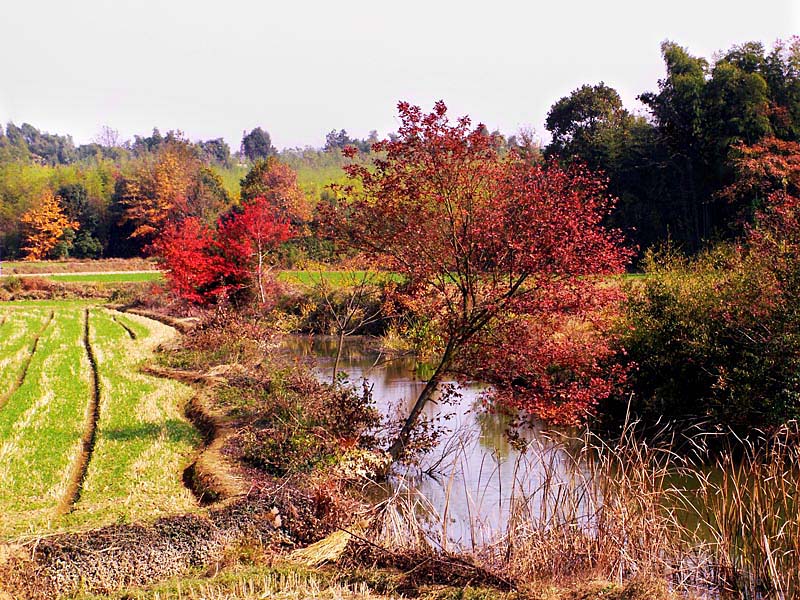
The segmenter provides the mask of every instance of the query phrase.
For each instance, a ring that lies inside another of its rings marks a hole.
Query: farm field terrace
[[[165,514],[190,511],[197,506],[192,494],[182,485],[181,474],[199,441],[199,435],[183,416],[183,406],[192,394],[191,388],[180,383],[139,373],[138,366],[157,346],[175,334],[170,327],[142,317],[111,311],[88,302],[46,302],[0,303],[0,514],[0,539],[135,520],[152,519]]]

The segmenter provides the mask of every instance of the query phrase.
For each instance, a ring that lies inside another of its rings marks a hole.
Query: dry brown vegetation
[[[35,261],[3,262],[3,274],[31,274],[54,273],[111,272],[156,270],[156,265],[153,261],[140,258],[123,259],[119,258],[102,259]]]
[[[662,437],[660,441],[643,442],[631,427],[617,443],[609,444],[590,434],[577,438],[557,436],[550,445],[528,444],[526,462],[517,464],[519,482],[535,475],[525,470],[535,465],[540,484],[532,491],[516,485],[510,502],[511,512],[506,528],[476,546],[455,548],[447,537],[442,514],[437,514],[430,503],[411,490],[398,491],[380,506],[368,532],[350,540],[357,550],[343,553],[347,556],[358,556],[374,565],[401,564],[437,565],[432,576],[445,581],[468,566],[474,580],[499,586],[494,577],[533,598],[547,589],[571,590],[564,598],[596,597],[571,594],[586,581],[612,582],[618,593],[627,588],[631,594],[618,596],[636,598],[633,587],[650,586],[645,598],[665,597],[668,588],[684,594],[710,597],[728,593],[739,598],[795,598],[800,592],[800,465],[800,428],[792,422],[775,434],[756,441],[738,441],[725,450],[710,449],[701,437]]]

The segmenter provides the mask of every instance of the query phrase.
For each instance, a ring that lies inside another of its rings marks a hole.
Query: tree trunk
[[[258,252],[258,263],[257,282],[259,289],[261,303],[263,304],[266,302],[264,286],[263,285],[263,254],[259,243]]]
[[[335,360],[332,377],[332,383],[336,382],[337,375],[339,367],[342,351],[343,342],[345,335],[344,330],[340,330],[338,338],[337,350]]]
[[[453,342],[450,342],[445,350],[441,360],[434,373],[420,394],[399,433],[397,438],[388,451],[392,459],[396,461],[404,452],[409,440],[412,431],[420,414],[431,398],[436,390],[443,376],[449,367],[451,362],[454,348]]]

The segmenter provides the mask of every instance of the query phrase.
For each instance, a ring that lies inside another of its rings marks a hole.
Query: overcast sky
[[[276,147],[323,145],[325,133],[336,127],[362,138],[373,128],[383,135],[396,129],[396,102],[404,98],[428,108],[442,98],[455,114],[466,114],[508,134],[529,125],[542,135],[545,114],[552,103],[580,85],[602,81],[618,90],[629,108],[636,108],[635,95],[655,88],[664,71],[658,45],[667,38],[704,57],[743,41],[758,40],[771,47],[775,40],[800,33],[800,0],[720,0],[618,1],[401,0],[275,1],[265,0],[5,0],[0,15],[0,121],[28,122],[51,133],[71,133],[78,144],[90,141],[104,124],[118,129],[123,138],[153,130],[181,129],[193,140],[223,137],[237,150],[243,130],[260,125],[270,132]]]

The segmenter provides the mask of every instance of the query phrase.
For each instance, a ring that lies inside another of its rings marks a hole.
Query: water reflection
[[[391,481],[394,489],[425,498],[418,505],[431,525],[440,528],[439,537],[450,547],[474,547],[493,540],[505,530],[511,512],[546,512],[559,509],[552,504],[552,486],[565,481],[576,482],[575,471],[581,469],[580,462],[538,427],[532,427],[522,433],[522,440],[530,450],[523,452],[509,442],[505,432],[508,421],[505,417],[480,410],[480,397],[486,386],[477,383],[458,385],[454,382],[445,382],[456,386],[458,396],[453,403],[429,403],[424,412],[430,418],[445,417],[449,435],[444,435],[419,467],[395,473]],[[385,414],[407,413],[426,384],[418,375],[420,370],[414,357],[408,356],[390,358],[380,353],[369,339],[352,338],[345,341],[340,361],[340,370],[347,373],[349,381],[356,384],[364,377],[373,387],[373,396],[379,409]],[[311,359],[321,380],[331,381],[337,341],[327,338],[296,337],[287,341],[287,350],[296,356]]]

